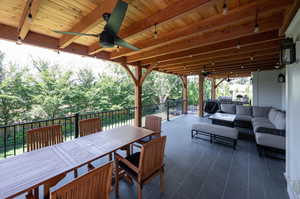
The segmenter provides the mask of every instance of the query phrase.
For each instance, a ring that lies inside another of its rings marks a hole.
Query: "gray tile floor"
[[[156,178],[144,187],[143,192],[144,199],[157,199],[161,198],[168,199],[288,199],[285,180],[283,174],[285,165],[284,161],[267,158],[260,158],[257,153],[254,142],[251,140],[243,139],[239,140],[237,150],[235,151],[229,147],[217,144],[210,144],[209,142],[196,139],[192,140],[190,136],[191,125],[203,119],[193,115],[187,115],[172,120],[163,124],[163,134],[167,136],[167,141],[165,159],[166,168],[165,181],[165,193],[159,194],[159,178]],[[120,199],[134,199],[137,195],[135,186],[122,181],[120,187]],[[73,175],[70,174],[58,185],[54,189],[71,180]],[[107,160],[103,159],[94,164],[100,165]],[[81,168],[80,173],[82,174],[86,172],[86,168]],[[111,198],[115,198],[114,193],[112,193]]]

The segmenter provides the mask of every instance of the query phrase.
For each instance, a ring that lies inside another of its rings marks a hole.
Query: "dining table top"
[[[71,171],[99,158],[103,157],[121,148],[153,134],[155,132],[139,127],[127,126],[120,127],[78,138],[65,142],[39,149],[34,151],[28,152],[12,157],[0,160],[0,198],[12,198],[18,195],[33,189],[43,184],[48,180],[52,178]]]

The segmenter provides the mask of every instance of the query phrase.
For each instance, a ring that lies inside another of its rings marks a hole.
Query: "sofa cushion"
[[[274,120],[271,120],[272,124],[278,129],[281,129],[282,130],[286,128],[286,116],[284,112],[278,111]]]
[[[267,107],[253,106],[253,110],[252,108],[253,113],[253,117],[266,117],[267,119],[270,110],[271,108],[272,107]]]
[[[270,120],[268,118],[264,117],[254,117],[256,118],[252,118],[251,122],[252,120],[252,123],[257,122],[269,122]]]
[[[236,108],[236,114],[239,115],[244,115],[251,116],[252,114],[252,108],[251,106],[247,106],[237,105]]]
[[[277,115],[277,114],[279,111],[274,108],[271,108],[270,112],[269,110],[268,119],[271,121],[273,121]]]
[[[262,133],[256,132],[255,135],[256,143],[263,146],[273,147],[274,148],[281,149],[285,150],[285,137],[281,136],[274,135]]]
[[[284,136],[285,138],[286,134],[285,130],[281,129],[274,128],[258,127],[256,130],[256,132],[270,134],[274,135],[283,136]]]
[[[234,104],[221,104],[221,111],[225,113],[236,114],[236,105]]]
[[[247,115],[236,115],[235,121],[244,121],[251,122],[252,118],[251,116]]]
[[[256,131],[261,127],[273,129],[275,129],[275,126],[269,121],[259,121],[253,122],[252,120],[252,124],[254,132],[258,132]]]

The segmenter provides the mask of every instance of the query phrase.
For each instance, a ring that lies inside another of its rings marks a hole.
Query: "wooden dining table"
[[[59,144],[24,153],[20,155],[1,160],[0,163],[0,199],[11,198],[34,189],[42,185],[50,179],[69,172],[86,164],[97,159],[105,156],[121,148],[153,134],[153,131],[138,127],[130,126],[125,126],[116,128],[67,141]]]

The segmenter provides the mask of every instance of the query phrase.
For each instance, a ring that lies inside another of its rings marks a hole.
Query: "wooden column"
[[[135,70],[135,78],[137,81],[137,83],[135,85],[135,108],[136,106],[135,115],[135,126],[141,127],[142,123],[142,84],[140,82],[142,75],[142,68],[140,67],[136,67]]]
[[[216,99],[216,82],[215,78],[212,78],[211,81],[211,99],[214,100]]]
[[[204,77],[201,73],[199,76],[199,96],[198,105],[199,103],[198,107],[199,105],[198,110],[199,108],[198,113],[201,118],[202,116],[203,118],[204,113],[203,115],[204,98]]]
[[[183,114],[187,114],[188,112],[188,83],[187,76],[181,76],[182,81],[183,85]]]

